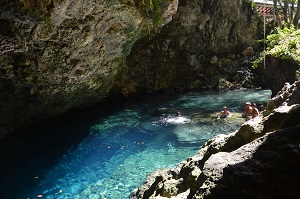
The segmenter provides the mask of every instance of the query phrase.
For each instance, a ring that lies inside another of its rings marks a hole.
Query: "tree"
[[[275,18],[274,18],[277,23],[277,27],[278,26],[282,28],[282,21],[279,9],[282,9],[283,19],[285,25],[289,27],[292,23],[295,27],[298,27],[298,23],[300,18],[300,1],[296,0],[273,0],[274,6],[274,12]],[[296,13],[295,12],[295,5],[297,2]]]
[[[278,10],[277,5],[278,5],[278,1],[277,0],[273,0],[274,8],[275,22],[276,20],[277,26],[280,26],[281,23]]]
[[[300,14],[300,1],[297,1],[297,8],[296,13],[294,17],[293,22],[294,27],[298,29],[299,27],[298,22],[299,24]]]
[[[289,11],[288,13],[289,9],[289,0],[284,0],[283,3],[283,17],[285,24],[289,24],[288,17],[288,15]]]

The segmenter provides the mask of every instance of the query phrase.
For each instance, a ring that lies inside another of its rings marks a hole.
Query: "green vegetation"
[[[256,59],[253,63],[253,68],[257,68],[260,63],[262,63],[264,56],[270,55],[270,56],[282,59],[284,60],[288,59],[298,64],[300,64],[300,30],[296,30],[292,25],[290,29],[286,27],[282,29],[278,28],[277,27],[275,33],[268,35],[266,39],[266,50],[262,53],[260,57]]]
[[[261,56],[256,59],[252,62],[252,68],[255,69],[259,67],[259,63],[260,65],[263,61],[265,52],[262,52]]]
[[[148,17],[149,17],[153,20],[153,24],[157,26],[161,25],[162,23],[162,11],[161,7],[165,0],[142,0],[142,5],[144,8],[146,12]]]
[[[266,50],[266,54],[268,54],[274,57],[280,58],[283,59],[290,59],[294,61],[299,64],[300,64],[300,30],[295,30],[294,27],[288,28],[284,27],[286,28],[281,29],[277,29],[277,33],[269,35],[266,40],[267,47]]]

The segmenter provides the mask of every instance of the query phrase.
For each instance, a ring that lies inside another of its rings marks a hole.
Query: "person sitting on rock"
[[[223,112],[222,110],[218,115],[218,119],[221,118],[227,118],[231,116],[231,113],[229,112],[227,107],[225,105],[223,108]]]
[[[259,112],[258,108],[257,108],[255,103],[253,103],[252,108],[252,118],[256,118],[259,114]]]
[[[289,82],[286,82],[283,87],[276,95],[281,95],[285,92],[289,90],[291,86]]]

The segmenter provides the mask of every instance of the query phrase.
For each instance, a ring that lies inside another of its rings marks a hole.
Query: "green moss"
[[[156,26],[158,26],[162,24],[162,7],[166,1],[164,0],[142,0],[141,4],[145,11],[148,17],[149,17],[153,20],[153,24]]]

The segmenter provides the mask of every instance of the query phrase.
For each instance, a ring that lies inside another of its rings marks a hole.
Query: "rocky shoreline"
[[[164,198],[181,199],[188,198],[192,199],[233,198],[298,198],[300,194],[299,186],[300,172],[299,168],[300,162],[300,81],[296,81],[290,88],[280,93],[270,100],[262,116],[248,121],[241,125],[240,129],[235,132],[225,135],[223,134],[219,135],[205,143],[195,155],[180,163],[175,168],[158,170],[148,175],[144,183],[139,187],[130,195],[130,199],[160,199]]]

